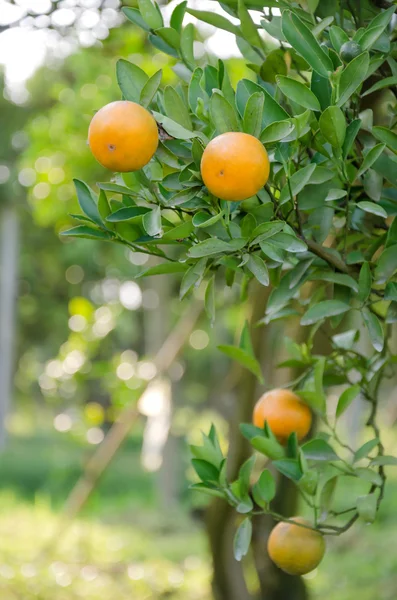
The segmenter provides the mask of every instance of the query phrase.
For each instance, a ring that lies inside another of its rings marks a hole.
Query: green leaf
[[[218,14],[214,12],[196,10],[191,8],[187,8],[187,12],[199,20],[212,25],[218,29],[221,29],[229,32],[235,35],[241,35],[239,28],[223,16]]]
[[[181,38],[180,43],[182,56],[191,68],[194,69],[195,65],[194,52],[194,46],[195,28],[193,24],[189,23],[183,29],[181,33]]]
[[[205,307],[206,313],[212,324],[215,319],[215,274],[209,280],[206,288],[205,297]]]
[[[262,285],[267,286],[269,285],[269,277],[268,270],[264,261],[256,254],[250,254],[247,263],[247,267],[255,277]]]
[[[320,438],[310,440],[310,441],[302,445],[302,450],[306,459],[317,461],[329,461],[340,460],[338,456],[330,445],[324,440]]]
[[[312,91],[304,84],[292,78],[284,76],[277,76],[276,79],[278,87],[287,98],[308,109],[316,111],[320,111],[321,109],[319,101]]]
[[[99,194],[98,201],[98,211],[102,220],[105,221],[111,212],[111,211],[107,198],[105,191],[101,189]]]
[[[397,466],[397,458],[393,456],[383,455],[382,456],[378,456],[371,460],[371,465],[374,466]]]
[[[359,289],[358,298],[360,302],[365,303],[369,296],[371,291],[372,283],[372,276],[370,266],[366,260],[363,264],[360,270],[359,281]]]
[[[184,238],[188,238],[194,229],[193,225],[192,220],[189,219],[184,222],[180,224],[173,227],[169,230],[164,233],[161,239],[161,243],[176,240],[183,240]]]
[[[198,243],[190,248],[188,255],[193,258],[197,258],[214,254],[229,252],[235,251],[233,247],[231,247],[229,243],[217,238],[210,238]]]
[[[212,482],[217,483],[219,478],[219,472],[217,468],[212,464],[204,460],[200,459],[194,459],[190,460],[192,465],[200,479],[204,482]]]
[[[393,282],[389,282],[386,286],[384,295],[384,299],[386,300],[397,301],[397,283]]]
[[[261,474],[258,480],[253,487],[253,495],[255,500],[258,505],[264,508],[273,500],[276,494],[276,487],[274,478],[269,470],[265,469]]]
[[[143,19],[140,13],[137,9],[133,8],[126,7],[122,7],[122,10],[126,17],[132,22],[137,25],[141,28],[148,32],[150,31],[150,27],[147,24]]]
[[[254,455],[247,459],[240,468],[239,473],[240,494],[243,497],[247,495],[249,491],[250,487],[250,483],[252,471],[256,460],[256,456]]]
[[[140,98],[140,104],[146,108],[149,106],[157,92],[161,83],[162,75],[162,71],[161,69],[151,76],[144,85],[141,91]]]
[[[294,459],[289,459],[285,459],[277,460],[273,461],[273,466],[282,474],[288,478],[294,481],[299,481],[303,474],[298,460]]]
[[[207,494],[208,495],[212,497],[216,497],[220,498],[225,499],[225,493],[219,490],[212,487],[208,487],[206,484],[202,483],[195,483],[197,484],[192,484],[189,486],[192,490]]]
[[[340,107],[345,104],[365,79],[367,74],[369,63],[369,56],[368,52],[364,52],[352,60],[345,68],[340,75],[339,88],[339,97],[336,105]]]
[[[382,89],[391,87],[397,85],[397,76],[395,75],[388,77],[384,78],[373,85],[363,93],[362,92],[361,97],[364,97]]]
[[[195,137],[199,135],[198,132],[195,132],[188,130],[173,120],[162,114],[154,111],[152,113],[157,122],[160,123],[169,135],[178,139],[190,139]]]
[[[354,474],[361,479],[369,482],[379,487],[382,483],[382,479],[378,473],[372,469],[363,467],[359,467],[354,470]]]
[[[386,248],[382,253],[378,259],[376,265],[374,274],[376,283],[386,283],[393,275],[397,269],[397,254],[396,249],[393,245]]]
[[[349,37],[344,30],[337,26],[334,25],[330,27],[329,34],[330,39],[334,49],[338,53],[339,53],[341,46],[345,43],[349,41]]]
[[[372,48],[372,47],[382,34],[388,25],[392,18],[395,11],[395,6],[393,6],[377,15],[368,25],[364,33],[360,38],[360,45],[363,50],[368,50]]]
[[[181,32],[182,26],[183,21],[187,6],[187,0],[184,0],[174,8],[170,20],[170,25],[179,32]]]
[[[339,417],[348,407],[351,403],[357,396],[360,392],[360,386],[357,384],[346,389],[341,395],[339,399],[336,411],[336,416]]]
[[[210,101],[210,108],[211,118],[219,134],[231,131],[239,131],[240,129],[236,113],[234,109],[219,91],[214,91]]]
[[[165,274],[176,273],[181,273],[187,271],[187,266],[185,263],[171,262],[166,262],[149,268],[139,273],[136,277],[137,278],[159,275]]]
[[[377,316],[373,313],[365,306],[362,311],[363,318],[368,331],[371,342],[373,346],[377,352],[381,352],[383,348],[384,344],[384,333],[380,322]]]
[[[207,262],[207,258],[202,258],[193,265],[186,271],[181,283],[180,290],[180,298],[181,300],[190,292],[193,287],[198,287],[201,283],[203,279],[205,272]]]
[[[260,69],[260,76],[263,80],[272,84],[276,82],[276,75],[287,75],[287,67],[283,50],[279,48],[272,51],[267,55],[265,60]]]
[[[191,131],[193,127],[189,112],[184,101],[175,89],[171,86],[167,86],[164,90],[164,103],[166,114],[167,116],[177,123],[188,130]]]
[[[319,120],[319,124],[321,132],[327,141],[335,148],[342,148],[346,134],[346,122],[345,117],[341,109],[336,106],[329,106],[322,114]]]
[[[380,143],[374,146],[365,154],[364,159],[360,168],[355,177],[359,177],[373,165],[383,152],[385,148],[385,144]]]
[[[236,98],[236,105],[240,115],[243,116],[244,114],[246,104],[250,96],[254,93],[259,91],[265,95],[265,109],[263,112],[262,128],[274,122],[287,119],[289,116],[287,112],[278,104],[265,88],[254,82],[247,79],[242,79],[237,83]]]
[[[368,456],[371,451],[375,448],[376,448],[379,443],[379,438],[375,438],[371,440],[370,440],[362,445],[355,453],[354,455],[353,462],[357,462],[362,459]]]
[[[127,100],[134,102],[139,103],[142,91],[149,78],[145,72],[138,66],[124,59],[119,59],[116,64],[116,71],[117,81],[124,98]]]
[[[357,203],[357,207],[366,212],[385,218],[387,218],[387,213],[383,208],[382,206],[373,202],[367,201],[362,201]]]
[[[239,426],[241,432],[244,437],[250,441],[255,437],[260,437],[265,435],[264,429],[259,428],[249,423],[241,423]]]
[[[385,283],[397,271],[397,255],[396,248],[394,246],[390,246],[384,250],[378,259],[375,269],[375,279],[376,283]]]
[[[377,126],[372,128],[372,134],[381,142],[387,145],[387,147],[393,151],[393,152],[397,153],[397,134],[389,129],[384,127],[379,127]]]
[[[251,95],[247,102],[244,113],[243,122],[243,128],[244,132],[248,133],[254,136],[259,138],[261,133],[262,127],[262,116],[264,105],[265,98],[263,92],[256,92]]]
[[[238,362],[245,368],[251,372],[256,376],[260,383],[263,383],[263,376],[261,372],[261,368],[259,363],[254,356],[250,353],[243,349],[235,346],[229,345],[221,345],[217,348],[230,358]]]
[[[281,459],[285,456],[285,452],[283,447],[275,440],[267,438],[260,436],[254,436],[250,441],[252,446],[259,452],[263,454],[269,458],[273,460]]]
[[[94,222],[101,226],[103,226],[102,220],[98,210],[94,194],[90,188],[83,181],[76,179],[73,180],[77,194],[79,204],[82,210],[86,216]]]
[[[273,122],[265,128],[260,135],[260,139],[262,143],[267,144],[273,143],[279,141],[283,139],[292,133],[294,126],[292,122],[287,120]]]
[[[259,34],[256,26],[251,17],[251,16],[246,7],[244,0],[238,0],[238,5],[237,13],[240,20],[241,30],[242,34],[246,41],[253,46],[260,48],[262,45],[262,40]]]
[[[154,3],[150,0],[138,0],[138,6],[142,17],[147,24],[151,29],[156,29],[160,28],[164,25],[162,16],[160,11],[156,3]]]
[[[102,230],[98,230],[85,225],[80,225],[78,226],[62,232],[61,233],[62,236],[75,237],[93,239],[110,240],[114,237],[109,233]]]
[[[293,174],[290,179],[290,183],[293,196],[297,195],[309,182],[312,175],[316,168],[316,165],[313,163],[302,168]],[[289,186],[285,185],[281,192],[279,203],[281,205],[291,200]]]
[[[187,189],[184,189],[179,192],[170,198],[167,203],[169,207],[174,207],[186,204],[186,203],[195,198],[200,190],[199,188],[191,188]]]
[[[377,511],[377,498],[373,493],[368,495],[357,497],[357,511],[360,517],[367,523],[372,523],[375,519]]]
[[[305,242],[304,242],[294,235],[292,235],[285,233],[277,233],[272,240],[273,244],[282,249],[292,253],[298,253],[307,251],[307,246]]]
[[[350,310],[350,306],[344,302],[337,300],[326,300],[314,305],[310,307],[301,320],[301,325],[310,325],[319,321],[326,318],[337,315],[342,314]]]
[[[146,214],[151,210],[145,207],[135,206],[131,207],[125,207],[118,210],[111,214],[107,217],[107,221],[113,223],[128,221]]]
[[[285,10],[282,15],[282,31],[286,39],[291,45],[307,62],[315,71],[327,79],[329,74],[327,73],[334,70],[333,64],[328,55],[324,52],[315,38],[309,29],[297,16],[290,11]]]
[[[319,394],[315,391],[311,390],[296,390],[297,395],[309,406],[317,413],[323,414],[325,410],[325,401],[324,394]]]
[[[181,41],[181,37],[178,31],[170,27],[163,27],[156,30],[156,35],[160,36],[167,44],[176,50],[179,50]]]
[[[320,103],[321,109],[324,110],[331,104],[331,100],[332,88],[329,79],[323,77],[314,71],[313,70],[311,80],[311,91],[315,94],[318,99]]]
[[[109,183],[106,182],[102,183],[97,183],[97,185],[101,190],[113,192],[130,196],[136,196],[137,194],[135,191],[127,187],[117,184]]]
[[[397,302],[393,301],[392,302],[391,301],[387,310],[386,319],[385,318],[386,323],[393,323],[397,322]]]
[[[346,134],[345,139],[342,150],[343,150],[343,158],[347,157],[353,145],[355,139],[360,129],[361,125],[361,119],[357,119],[350,122],[346,130]]]
[[[148,235],[152,236],[156,236],[160,233],[162,229],[161,224],[161,212],[160,207],[156,207],[145,214],[144,214],[142,223],[145,230]]]
[[[192,222],[195,227],[200,228],[205,228],[210,227],[223,218],[224,212],[217,213],[215,216],[203,211],[200,211],[194,215]]]
[[[237,530],[234,538],[234,542],[233,546],[234,556],[237,561],[241,561],[244,556],[248,553],[251,541],[252,533],[252,524],[251,520],[248,516],[241,524]]]
[[[353,290],[357,293],[359,288],[355,279],[348,275],[331,271],[321,270],[310,275],[310,280],[320,280],[334,283],[348,287]]]

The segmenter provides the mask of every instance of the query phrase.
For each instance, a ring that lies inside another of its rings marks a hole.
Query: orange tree
[[[288,573],[303,574],[318,565],[324,552],[324,537],[343,534],[360,518],[372,523],[385,493],[385,465],[397,465],[397,459],[385,454],[377,421],[379,390],[383,379],[391,373],[395,358],[389,346],[391,325],[397,320],[397,267],[396,174],[397,160],[396,107],[397,73],[394,6],[385,1],[303,0],[299,3],[273,0],[223,0],[223,14],[192,9],[185,1],[176,6],[167,26],[157,4],[151,0],[138,0],[138,8],[123,8],[126,18],[146,31],[154,46],[174,58],[179,84],[161,87],[161,70],[149,78],[137,65],[121,59],[117,64],[117,77],[123,98],[99,111],[92,121],[89,138],[92,152],[102,163],[121,173],[139,168],[100,186],[99,196],[84,183],[76,180],[77,195],[83,212],[78,225],[62,234],[112,242],[158,257],[156,264],[143,272],[141,276],[182,273],[180,297],[205,284],[205,308],[212,321],[220,286],[240,286],[242,297],[250,296],[251,285],[272,287],[260,324],[299,317],[307,339],[290,344],[291,357],[284,365],[295,368],[299,375],[283,390],[274,390],[261,398],[254,410],[253,423],[241,423],[241,433],[256,451],[271,460],[271,469],[253,469],[257,453],[244,462],[233,478],[213,427],[201,446],[192,446],[192,462],[200,481],[193,488],[226,501],[242,516],[233,543],[237,561],[249,551],[253,517],[266,513],[287,525],[277,526],[269,539],[269,555]],[[193,24],[183,25],[186,13],[236,36],[237,43],[252,72],[252,78],[240,80],[234,90],[222,60],[195,59],[194,44],[197,34]],[[358,395],[368,404],[368,442],[354,449],[337,434],[338,419]],[[309,510],[310,520],[292,519],[273,511],[276,470],[296,485]],[[244,328],[239,346],[220,346],[221,351],[263,380],[248,326]],[[340,477],[353,477],[365,482],[368,490],[340,512],[332,503],[332,493]],[[327,386],[344,385],[333,415],[327,405]],[[308,441],[304,439],[311,425],[313,412],[324,430]],[[324,356],[317,353],[316,339],[325,334],[330,348]],[[158,139],[153,140],[153,120],[158,124]],[[389,102],[381,102],[385,90]]]

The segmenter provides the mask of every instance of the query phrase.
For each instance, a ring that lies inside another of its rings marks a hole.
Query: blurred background
[[[236,289],[217,290],[218,313],[214,328],[201,313],[201,295],[179,302],[177,276],[134,280],[135,274],[151,264],[147,257],[99,242],[61,239],[58,234],[73,223],[69,215],[79,211],[72,180],[75,176],[93,185],[111,178],[93,158],[86,145],[87,127],[96,109],[120,97],[115,77],[115,61],[121,57],[135,62],[150,75],[163,68],[163,84],[175,82],[174,59],[155,50],[146,40],[144,32],[123,18],[118,0],[0,0],[0,555],[0,596],[1,600],[147,599],[210,600],[212,563],[205,516],[207,501],[187,489],[194,478],[189,465],[188,443],[198,442],[214,421],[226,448],[229,428],[239,401],[239,370],[216,349],[218,344],[235,342],[248,312]],[[375,526],[357,526],[340,539],[333,540],[320,570],[309,575],[306,582],[312,598],[353,600],[359,591],[362,600],[395,600],[397,585],[397,555],[391,551],[397,532],[394,505],[397,484],[391,472],[385,501]],[[211,61],[214,54],[226,60],[232,82],[253,76],[241,58],[233,36],[199,23],[195,53]],[[284,333],[272,324],[272,331],[261,330],[267,339],[262,361],[269,380],[277,382],[274,367],[283,353]],[[389,450],[393,453],[395,410],[386,393],[382,413]],[[352,406],[346,422],[353,440],[360,423],[360,406]],[[166,352],[176,356],[158,378],[159,351],[167,339]],[[188,5],[213,10],[216,4],[202,0]],[[119,415],[129,427],[113,426]],[[166,19],[176,2],[163,7]]]

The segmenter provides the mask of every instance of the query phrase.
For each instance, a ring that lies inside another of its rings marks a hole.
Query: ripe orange
[[[204,183],[210,192],[215,196],[221,199],[231,201],[240,201],[255,195],[267,182],[270,170],[269,160],[266,150],[260,141],[252,135],[239,132],[227,132],[216,137],[209,143],[204,151],[201,162],[201,172]]]
[[[321,561],[325,552],[325,540],[321,533],[293,524],[284,522],[280,522],[275,526],[270,535],[268,541],[268,552],[271,559],[280,569],[291,575],[303,575],[315,569]],[[294,517],[293,520],[307,525],[311,525],[306,520],[300,517]]]
[[[309,407],[300,400],[298,396],[289,390],[285,389],[274,389],[264,394],[255,405],[253,415],[253,423],[258,427],[263,428],[266,421],[273,433],[281,443],[285,443],[291,433],[296,432],[299,441],[305,437],[310,429],[312,421],[312,416]]]
[[[88,133],[88,139],[91,150],[98,162],[112,171],[121,172],[135,171],[140,169],[148,163],[156,151],[158,144],[158,130],[156,122],[152,115],[144,108],[138,104],[128,101],[116,101],[106,105],[97,112],[91,121]]]

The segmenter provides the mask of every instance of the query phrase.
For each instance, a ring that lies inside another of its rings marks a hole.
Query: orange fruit
[[[325,542],[324,538],[320,532],[309,529],[293,524],[285,522],[280,522],[273,529],[268,539],[268,552],[271,559],[277,566],[285,572],[291,575],[303,575],[315,569],[321,561],[325,552]],[[293,520],[309,526],[311,523],[300,517],[294,517]]]
[[[253,418],[253,424],[260,428],[264,427],[266,421],[274,434],[281,443],[285,443],[291,433],[296,432],[299,441],[305,437],[310,429],[312,421],[312,416],[309,407],[300,400],[298,396],[291,391],[286,389],[274,389],[262,395],[254,407]]]
[[[264,186],[268,179],[270,170],[268,155],[265,148],[259,140],[250,134],[238,132],[227,132],[216,137],[209,143],[204,151],[201,161],[201,172],[203,180],[210,193],[223,200],[234,201],[244,200],[253,196]]]
[[[148,163],[156,151],[158,144],[158,130],[156,122],[152,115],[144,108],[138,104],[128,101],[115,101],[104,106],[97,112],[91,121],[88,133],[88,139],[91,151],[98,162],[108,169],[118,172],[126,172],[139,170]]]

